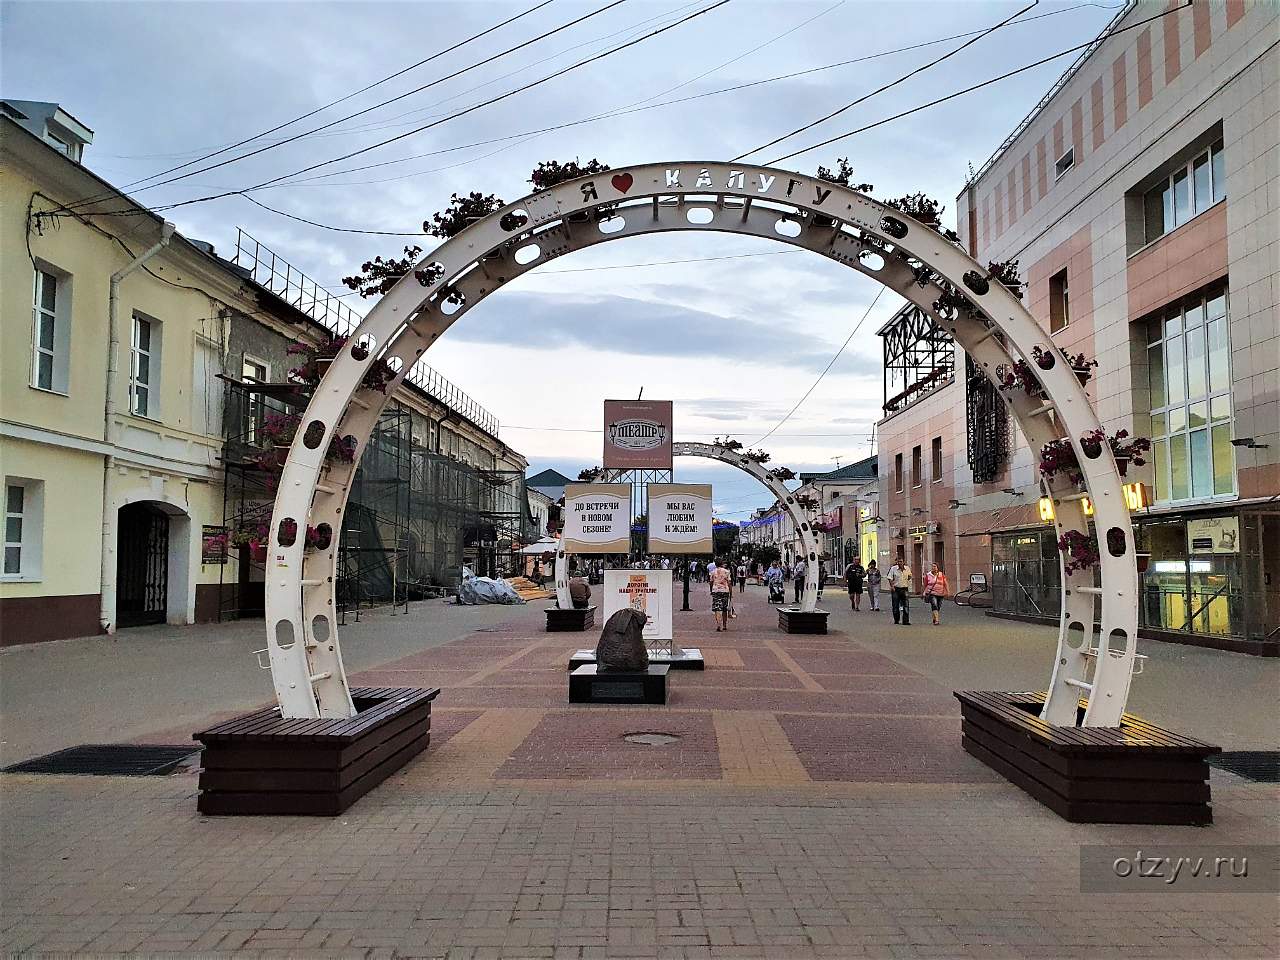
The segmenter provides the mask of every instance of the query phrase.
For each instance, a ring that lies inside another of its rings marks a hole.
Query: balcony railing
[[[343,300],[348,294],[336,294],[319,285],[244,230],[238,228],[234,263],[248,271],[252,280],[322,325],[335,336],[348,336],[363,319]],[[431,397],[494,437],[498,437],[500,424],[494,415],[429,365],[419,360],[411,369],[405,379]]]

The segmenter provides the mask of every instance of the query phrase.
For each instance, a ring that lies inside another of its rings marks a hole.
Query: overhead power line
[[[204,166],[140,187],[137,192],[169,184],[241,161],[299,140],[399,101],[495,61],[619,6],[628,0],[612,0],[603,6],[532,38],[403,93],[348,115],[278,141],[263,145],[251,151]],[[173,169],[182,169],[200,161],[189,162]],[[313,115],[324,108],[319,108],[306,116]],[[402,69],[401,74],[415,67]],[[91,199],[80,203],[96,202]]]
[[[801,405],[805,402],[834,365],[870,314],[887,288],[881,285],[875,296],[862,316],[854,326],[846,339],[810,387],[785,416],[770,430],[748,445],[753,447],[762,442],[773,434],[794,415]]]
[[[1002,74],[909,109],[791,152],[769,161],[766,165],[773,165],[913,114],[986,87],[1100,43],[1098,37],[1085,43],[1079,44]],[[1187,2],[1109,33],[1102,41],[1131,30],[1139,28],[1192,6],[1192,1]]]
[[[598,121],[681,104],[861,63],[985,33],[990,27],[912,44],[807,69],[733,85],[661,103],[618,108],[575,120],[461,145],[443,148],[405,157],[347,168],[304,179],[275,184],[271,188],[304,184],[353,173],[365,171],[473,148],[518,140]],[[1021,25],[1088,7],[1112,8],[1092,3],[1082,3],[1019,20],[1016,25]],[[351,185],[386,182],[386,179],[342,184]],[[413,172],[404,176],[417,176],[435,170]],[[453,166],[463,165],[485,157],[479,157]]]
[[[251,186],[155,207],[158,212],[246,193],[336,163],[341,162],[408,138],[529,90],[588,65],[594,63],[674,29],[730,3],[733,0],[717,0],[709,5],[672,23],[585,59],[489,99],[403,133],[337,157],[313,164],[288,174],[281,175]]]
[[[734,162],[740,161],[748,156],[766,149],[825,122],[937,65],[954,56],[998,30],[1006,26],[1037,5],[1040,0],[1035,0],[1030,4],[1004,20],[990,27],[939,57],[919,66],[891,81],[880,86],[821,117],[733,158]]]

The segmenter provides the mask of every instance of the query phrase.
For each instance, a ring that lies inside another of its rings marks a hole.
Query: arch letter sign
[[[798,173],[740,164],[686,162],[630,167],[569,181],[509,205],[441,244],[374,306],[332,364],[312,397],[284,467],[273,515],[266,593],[268,643],[275,691],[285,717],[345,717],[355,715],[339,650],[334,611],[337,541],[355,464],[326,463],[324,454],[332,437],[350,438],[358,458],[385,403],[406,373],[463,313],[516,277],[558,257],[605,241],[667,231],[718,231],[767,238],[810,250],[874,278],[930,313],[992,380],[997,366],[1032,357],[1035,347],[1056,358],[1058,351],[1018,298],[955,245],[926,225],[847,187]],[[1091,500],[1100,544],[1100,585],[1094,585],[1092,568],[1064,575],[1059,642],[1042,717],[1051,724],[1076,725],[1078,697],[1089,695],[1085,726],[1117,726],[1128,695],[1135,653],[1137,572],[1131,522],[1110,446],[1082,445],[1081,438],[1101,427],[1079,381],[1066,363],[1036,370],[1047,400],[1012,391],[1002,394],[1033,450],[1054,439],[1069,439],[1081,466],[1083,490],[1058,473],[1044,484],[1054,502],[1056,532],[1089,534],[1081,502]],[[365,371],[380,357],[398,371],[385,393],[361,386]],[[306,528],[315,527],[325,548],[307,548]],[[1096,646],[1090,642],[1096,619],[1102,624]]]

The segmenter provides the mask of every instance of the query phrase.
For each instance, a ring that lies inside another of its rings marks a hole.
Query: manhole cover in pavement
[[[1237,752],[1223,752],[1209,757],[1208,762],[1212,765],[1256,782],[1275,783],[1280,781],[1280,751],[1239,751]]]
[[[624,735],[623,740],[633,744],[655,746],[663,746],[676,742],[681,738],[677,735],[653,732],[639,732]]]
[[[199,753],[201,748],[196,745],[87,744],[69,748],[6,767],[3,772],[12,773],[67,775],[130,776],[163,775],[173,772],[183,761]]]

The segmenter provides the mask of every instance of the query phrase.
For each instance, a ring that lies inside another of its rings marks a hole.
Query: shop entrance
[[[118,516],[117,578],[117,627],[126,627],[165,623],[167,614],[168,595],[169,516],[150,503],[134,503],[120,508]]]

